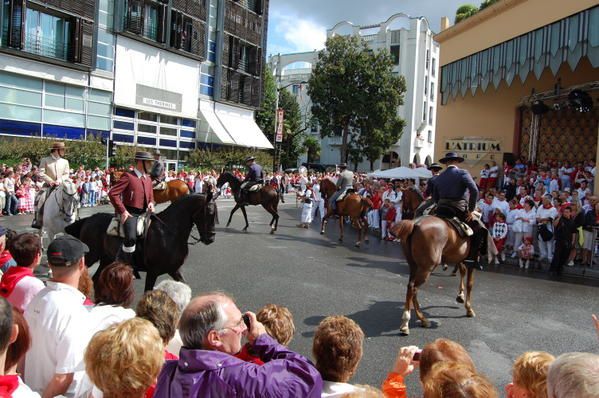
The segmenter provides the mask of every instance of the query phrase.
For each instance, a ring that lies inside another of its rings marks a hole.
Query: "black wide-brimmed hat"
[[[459,156],[457,153],[453,152],[449,152],[445,155],[446,156],[438,161],[443,164],[453,160],[455,161],[462,162],[464,161],[464,158]]]
[[[347,164],[345,163],[340,163],[342,164],[338,164],[337,167],[341,169],[347,168]]]
[[[147,160],[154,161],[154,157],[148,152],[143,151],[139,151],[135,153],[134,160]]]
[[[254,156],[250,156],[246,158],[245,161],[246,163],[251,161],[255,160],[255,157]]]
[[[436,163],[432,163],[428,168],[428,170],[442,170],[443,168],[444,167],[440,164],[435,162]]]

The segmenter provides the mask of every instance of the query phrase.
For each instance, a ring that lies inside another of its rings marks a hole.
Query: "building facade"
[[[441,44],[441,81],[438,100],[436,156],[440,156],[447,151],[457,151],[466,158],[465,166],[477,175],[485,163],[511,161],[518,157],[534,162],[552,161],[573,162],[595,159],[597,155],[599,79],[599,8],[594,0],[567,2],[556,0],[503,0],[467,19],[442,31],[434,38]],[[590,107],[583,108],[576,105],[576,96],[593,99]]]
[[[225,145],[264,148],[273,148],[253,120],[253,112],[260,106],[268,8],[268,0],[24,0],[8,0],[4,3],[0,52],[0,105],[5,111],[0,119],[0,135],[54,137],[68,139],[88,139],[92,136],[110,137],[118,144],[160,150],[171,169],[183,165],[189,152],[197,147]]]
[[[386,169],[411,163],[430,164],[434,153],[436,108],[436,95],[438,87],[439,69],[439,46],[433,39],[433,34],[426,19],[422,17],[413,18],[401,13],[392,16],[386,21],[378,25],[359,26],[346,21],[340,22],[327,32],[328,37],[336,35],[353,35],[361,37],[372,50],[387,50],[391,55],[395,65],[392,73],[405,76],[407,90],[404,96],[404,104],[398,108],[398,115],[406,121],[406,125],[398,142],[390,148],[388,152],[374,164],[374,168]],[[303,53],[271,56],[270,62],[280,87],[292,84],[289,88],[296,96],[303,112],[309,112],[311,106],[305,84],[298,84],[308,80],[313,66],[317,61],[318,51]],[[341,136],[321,138],[320,164],[334,164],[340,161]],[[366,161],[357,166],[359,170],[370,170],[370,164]],[[310,128],[312,134],[320,138],[320,132],[316,124]],[[310,120],[309,113],[304,119]]]

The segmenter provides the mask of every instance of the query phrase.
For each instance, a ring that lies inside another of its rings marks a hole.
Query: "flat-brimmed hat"
[[[149,160],[154,161],[154,159],[152,155],[148,152],[143,151],[139,151],[135,153],[134,160]]]
[[[432,163],[428,168],[428,170],[439,170],[443,169],[443,166],[441,164],[434,162],[436,163]]]
[[[50,150],[51,151],[55,150],[66,149],[64,142],[54,142],[51,147]]]
[[[448,162],[449,161],[456,160],[454,161],[463,162],[464,160],[464,158],[459,156],[457,153],[453,152],[449,152],[445,155],[446,156],[438,161],[443,164],[444,164]]]
[[[88,246],[75,237],[68,235],[63,235],[56,238],[48,247],[47,254],[48,262],[54,266],[71,266],[89,252]]]
[[[340,163],[342,164],[338,164],[337,167],[341,169],[342,168],[347,168],[347,164],[345,163]]]
[[[255,160],[255,157],[254,156],[250,156],[245,159],[245,163]]]

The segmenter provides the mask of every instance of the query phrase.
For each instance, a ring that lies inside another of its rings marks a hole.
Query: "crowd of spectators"
[[[33,271],[39,262],[41,246],[37,235],[25,233],[11,237],[7,245],[16,263],[5,272],[0,281],[0,370],[0,396],[27,397],[51,397],[58,396],[91,398],[138,397],[246,397],[279,396],[302,397],[407,397],[408,385],[419,384],[425,398],[492,398],[500,396],[498,389],[479,369],[463,345],[448,339],[438,339],[420,348],[412,346],[401,347],[381,386],[354,385],[352,379],[363,362],[365,333],[355,321],[344,316],[328,316],[321,321],[314,333],[311,359],[288,348],[295,332],[292,313],[285,307],[271,303],[256,312],[241,311],[231,295],[217,291],[192,296],[191,288],[183,283],[166,280],[144,294],[133,310],[133,276],[130,267],[118,262],[105,268],[95,283],[92,302],[86,302],[90,291],[81,292],[81,280],[87,277],[84,257],[88,247],[73,237],[59,236],[49,245],[47,253],[52,279],[45,284],[35,278]],[[507,397],[589,398],[599,396],[599,355],[588,353],[565,353],[556,358],[547,352],[525,352],[514,361],[510,384],[503,387]],[[418,369],[418,379],[409,375]],[[599,320],[593,316],[598,334]]]

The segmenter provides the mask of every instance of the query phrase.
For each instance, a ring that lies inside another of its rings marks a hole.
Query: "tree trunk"
[[[347,125],[350,124],[346,122],[343,128],[342,137],[342,142],[340,150],[340,162],[343,163],[347,163],[348,161],[348,157],[349,153],[348,148],[349,126]]]
[[[374,166],[374,160],[370,159],[369,161],[370,165],[370,170],[371,172],[375,170],[373,170]]]

